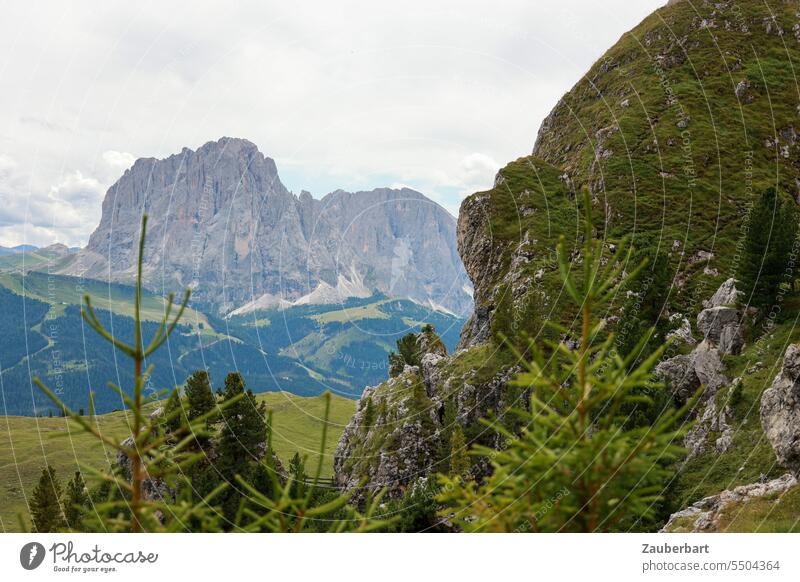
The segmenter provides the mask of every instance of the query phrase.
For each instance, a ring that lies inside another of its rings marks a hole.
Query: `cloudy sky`
[[[247,138],[276,161],[282,181],[296,193],[305,188],[318,198],[335,189],[357,190],[389,185],[408,185],[433,198],[455,214],[463,196],[490,185],[498,166],[530,152],[540,123],[559,98],[611,44],[666,0],[541,0],[358,2],[149,2],[143,1],[31,2],[15,0],[0,5],[0,245],[65,243],[82,246],[98,222],[104,192],[137,157],[163,157],[226,135]]]

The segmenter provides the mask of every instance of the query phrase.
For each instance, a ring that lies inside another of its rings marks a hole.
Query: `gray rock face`
[[[719,454],[726,452],[733,442],[733,430],[729,423],[731,411],[727,405],[721,410],[717,409],[716,398],[712,397],[703,401],[700,405],[700,412],[696,414],[697,420],[688,432],[684,440],[684,446],[688,449],[686,461],[691,459],[704,450],[710,434],[719,432],[720,436],[714,441],[714,450]]]
[[[697,328],[705,338],[688,354],[682,354],[663,361],[656,366],[655,373],[665,383],[679,403],[685,403],[703,385],[704,391],[692,414],[696,421],[684,440],[689,459],[704,451],[710,433],[720,433],[713,446],[718,453],[725,452],[732,444],[733,432],[728,423],[731,413],[728,407],[718,410],[716,395],[720,388],[729,384],[721,354],[738,354],[744,346],[742,312],[727,305],[736,303],[739,294],[732,279],[725,281],[709,300],[703,303],[706,307],[697,317]],[[684,329],[682,340],[688,343],[691,337],[686,338]]]
[[[361,499],[368,492],[375,493],[385,487],[389,498],[398,498],[418,480],[444,469],[449,445],[448,436],[454,422],[466,428],[490,414],[501,418],[509,406],[524,406],[528,395],[507,391],[508,380],[520,370],[516,367],[501,371],[486,379],[476,380],[477,370],[455,373],[450,368],[457,355],[448,357],[434,345],[433,351],[423,354],[420,366],[407,366],[401,374],[376,387],[366,389],[359,402],[357,411],[345,428],[334,455],[334,471],[337,482],[347,491],[353,491],[356,499]],[[482,445],[499,446],[499,436],[490,431],[484,431]],[[487,463],[477,463],[470,469],[474,477],[486,476],[490,469]],[[364,489],[358,489],[364,476],[368,479]],[[521,399],[512,402],[507,399],[512,395]],[[445,412],[452,405],[451,417]]]
[[[475,309],[462,330],[460,347],[470,347],[487,341],[491,331],[491,310],[486,306],[491,304],[492,295],[496,289],[495,283],[503,268],[501,259],[502,251],[492,240],[488,223],[491,212],[489,196],[478,196],[466,198],[461,206],[458,219],[457,234],[458,251],[463,260],[466,271],[474,286],[474,301]]]
[[[676,314],[670,318],[670,322],[675,323],[676,321],[680,324],[666,335],[667,339],[680,342],[689,345],[696,345],[696,341],[693,336],[691,325],[688,319],[678,314]]]
[[[800,381],[800,345],[794,344],[789,346],[785,354],[782,368],[770,387],[762,394],[760,415],[763,429],[775,452],[779,463],[788,469],[796,476],[800,475]]]
[[[738,301],[742,293],[738,291],[735,285],[735,281],[732,277],[723,282],[721,285],[711,298],[707,301],[704,301],[703,306],[706,308],[729,306],[735,305]]]
[[[743,313],[732,306],[737,303],[741,292],[736,289],[735,280],[731,278],[722,283],[709,300],[703,302],[705,309],[698,314],[697,321],[697,329],[703,335],[705,340],[724,354],[739,354],[744,344],[743,332],[744,320]]]
[[[242,139],[224,138],[195,150],[186,149],[164,160],[140,159],[109,189],[104,201],[101,221],[85,248],[64,268],[63,273],[126,282],[133,280],[141,213],[150,214],[145,275],[147,286],[156,291],[191,286],[196,300],[213,304],[222,314],[244,306],[271,307],[281,302],[332,303],[353,296],[368,296],[374,291],[415,300],[465,314],[471,310],[471,287],[456,250],[456,219],[423,195],[410,189],[384,189],[352,193],[338,190],[317,201],[306,191],[295,197],[280,181],[274,161],[262,155],[254,144]]]
[[[166,482],[162,478],[151,477],[147,475],[142,482],[142,493],[144,498],[151,501],[156,500],[174,501],[175,492],[169,488]],[[130,481],[132,477],[132,464],[130,458],[120,450],[116,456],[116,464],[121,471],[124,478]],[[134,440],[132,436],[128,436],[121,444],[129,448],[134,446]]]
[[[706,308],[698,314],[697,327],[704,337],[723,354],[739,354],[744,344],[742,332],[742,315],[739,310],[729,307],[719,307]]]
[[[701,385],[705,386],[704,397],[710,397],[722,386],[727,384],[728,380],[724,373],[724,365],[721,360],[718,350],[704,340],[688,355],[679,355],[659,363],[655,370],[656,375],[660,377],[667,385],[678,402],[686,402],[697,390]]]
[[[359,402],[358,409],[345,428],[338,444],[334,458],[334,470],[338,484],[346,491],[354,491],[357,499],[363,498],[367,491],[375,493],[386,487],[389,497],[398,497],[411,484],[419,478],[431,473],[438,444],[431,427],[436,415],[435,408],[427,405],[419,406],[414,389],[420,380],[418,367],[408,367],[401,375],[390,379],[379,387],[365,390]],[[363,477],[367,477],[366,490],[359,490]]]
[[[740,486],[703,499],[684,509],[671,515],[667,523],[661,531],[674,533],[687,532],[715,532],[720,531],[721,520],[729,508],[739,512],[742,504],[767,496],[780,495],[798,484],[794,475],[787,474],[770,481]]]

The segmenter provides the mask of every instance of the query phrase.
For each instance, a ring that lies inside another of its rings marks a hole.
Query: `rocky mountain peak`
[[[212,305],[221,314],[297,304],[337,302],[378,293],[402,297],[461,314],[471,310],[470,288],[455,246],[455,219],[439,206],[415,190],[381,188],[371,191],[349,192],[337,190],[318,200],[305,190],[297,197],[281,183],[275,162],[246,139],[224,137],[193,150],[186,148],[164,159],[141,158],[106,192],[101,220],[85,248],[64,268],[63,273],[128,282],[132,280],[140,219],[144,211],[150,218],[145,270],[146,284],[155,290],[192,286],[195,300]]]

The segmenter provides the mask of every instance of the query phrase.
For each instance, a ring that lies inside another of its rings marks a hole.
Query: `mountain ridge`
[[[108,191],[103,202],[103,216],[85,248],[59,271],[63,274],[130,282],[134,272],[134,242],[138,236],[138,222],[143,210],[150,214],[150,246],[145,258],[145,283],[154,290],[176,285],[192,287],[195,300],[214,305],[218,313],[226,314],[251,304],[273,307],[283,302],[322,300],[329,303],[367,295],[367,291],[439,304],[454,313],[467,313],[472,307],[468,281],[455,247],[455,220],[446,210],[420,193],[406,188],[350,192],[338,189],[317,200],[304,190],[296,196],[281,183],[275,162],[248,140],[224,137],[193,150],[186,148],[163,159],[139,158]]]

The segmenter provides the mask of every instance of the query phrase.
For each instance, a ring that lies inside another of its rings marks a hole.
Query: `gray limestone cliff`
[[[318,200],[305,191],[296,197],[281,183],[274,160],[264,156],[253,143],[242,139],[223,138],[194,150],[186,149],[165,159],[140,159],[106,192],[101,221],[84,249],[64,268],[62,273],[129,283],[134,277],[136,248],[141,215],[145,211],[150,217],[145,269],[146,285],[156,291],[192,286],[195,300],[211,304],[221,313],[266,308],[288,303],[335,303],[351,297],[367,297],[376,292],[409,299],[464,315],[471,310],[471,289],[456,249],[455,219],[433,201],[411,189],[380,189],[354,193],[337,190]]]

